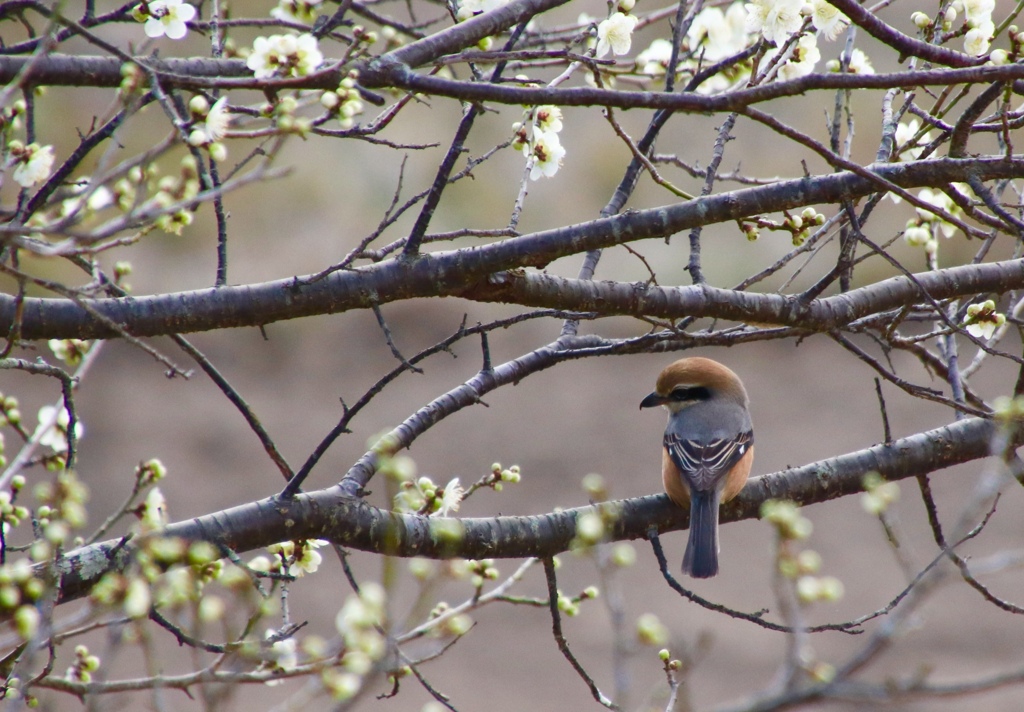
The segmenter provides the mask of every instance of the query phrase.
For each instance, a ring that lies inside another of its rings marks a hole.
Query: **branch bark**
[[[245,552],[280,541],[316,538],[326,539],[341,546],[393,556],[472,559],[495,558],[549,557],[568,550],[576,534],[575,525],[579,516],[596,509],[609,508],[616,514],[607,534],[609,540],[642,539],[653,526],[661,533],[688,528],[688,512],[660,494],[531,516],[452,519],[434,518],[389,512],[346,496],[338,486],[284,500],[273,497],[169,525],[163,535],[212,541],[235,552]],[[997,427],[989,420],[971,418],[885,444],[752,479],[737,498],[722,508],[721,522],[731,522],[758,517],[761,504],[768,499],[788,499],[804,505],[828,501],[860,491],[863,474],[874,470],[890,481],[914,477],[988,456]],[[60,562],[60,603],[84,597],[104,573],[128,567],[134,547],[122,540],[111,540],[72,551]]]
[[[474,248],[425,254],[409,259],[395,259],[355,269],[335,272],[318,281],[296,277],[258,284],[157,295],[111,299],[81,300],[87,308],[121,325],[135,337],[269,324],[278,320],[333,313],[425,296],[470,296],[465,285],[479,283],[490,274],[525,267],[542,267],[558,258],[650,238],[665,237],[694,227],[755,216],[765,212],[856,199],[877,192],[878,186],[870,179],[847,171],[747,188],[667,206],[642,210],[517,237]],[[21,337],[27,339],[62,338],[105,338],[117,335],[75,302],[64,299],[25,298],[20,304],[14,295],[0,295],[0,333],[10,330],[21,309]],[[964,180],[969,174],[985,180],[1024,176],[1024,159],[983,158],[975,159],[942,159],[870,166],[871,172],[906,189]],[[734,292],[726,303],[741,307],[709,309],[700,315],[767,321],[782,319],[788,310],[785,297]],[[1013,260],[993,269],[1007,271],[991,285],[954,295],[996,290],[1001,283],[1019,287]],[[989,266],[973,265],[956,272],[957,279],[964,279],[975,270],[982,276]],[[486,301],[509,299],[499,289],[492,299],[484,290],[477,293]],[[883,302],[890,309],[906,302]]]

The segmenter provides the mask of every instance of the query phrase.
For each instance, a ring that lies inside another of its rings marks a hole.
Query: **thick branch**
[[[834,296],[803,303],[794,297],[772,293],[752,293],[701,285],[675,288],[609,281],[600,282],[563,278],[547,274],[530,274],[514,271],[490,275],[487,280],[461,292],[460,296],[478,301],[515,303],[520,305],[592,312],[604,315],[631,315],[665,319],[680,319],[686,317],[708,317],[791,326],[823,331],[841,327],[863,317],[922,301],[927,296],[938,301],[972,294],[999,293],[1024,288],[1024,259],[964,266],[916,274],[911,278],[899,276]]]
[[[607,106],[619,108],[665,109],[675,112],[731,112],[774,99],[801,95],[814,90],[888,89],[1016,81],[1024,79],[1024,65],[1016,64],[960,67],[956,69],[920,70],[869,75],[830,73],[813,74],[793,80],[770,83],[713,96],[655,91],[626,91],[584,87],[526,87],[455,80],[413,73],[419,61],[437,59],[435,50],[444,47],[426,44],[446,33],[440,33],[355,67],[360,71],[360,84],[372,88],[395,88],[464,100],[517,105]],[[134,61],[158,74],[166,87],[194,89],[207,88],[261,89],[265,87],[303,89],[334,89],[352,67],[346,66],[324,70],[304,77],[281,79],[255,79],[242,60],[232,59],[134,57]],[[123,79],[120,58],[54,54],[44,57],[0,56],[0,85],[13,81],[29,62],[33,63],[26,85],[118,87]],[[444,32],[464,31],[466,25],[494,13],[487,13]]]
[[[418,255],[415,259],[391,260],[356,269],[335,272],[318,281],[298,277],[259,284],[217,288],[170,294],[112,299],[81,300],[86,308],[66,299],[24,299],[21,332],[23,339],[60,338],[102,338],[117,335],[92,316],[90,311],[124,326],[135,337],[267,324],[280,320],[365,308],[393,301],[428,296],[458,296],[491,273],[528,266],[541,267],[561,257],[645,239],[665,237],[693,227],[746,218],[773,211],[856,199],[877,191],[877,185],[869,178],[845,172],[758,186],[540,232],[467,249]],[[1024,160],[987,159],[945,159],[870,166],[875,174],[906,188],[962,181],[970,174],[984,180],[1024,176]],[[10,329],[19,309],[14,296],[0,294],[0,333]],[[721,314],[709,309],[707,315],[736,318],[736,310]],[[767,305],[760,311],[781,314],[780,310]],[[754,320],[759,311],[739,310]],[[879,305],[888,309],[903,304],[883,302]],[[980,266],[964,268],[987,274]],[[744,295],[745,304],[758,297]]]
[[[533,516],[454,519],[441,519],[387,512],[341,494],[340,488],[335,487],[283,500],[271,498],[169,525],[166,535],[213,541],[240,553],[290,539],[322,538],[347,547],[395,556],[490,558],[548,557],[567,550],[575,536],[576,518],[596,507],[611,507],[617,515],[607,535],[614,540],[644,538],[652,525],[662,532],[687,528],[689,513],[660,494]],[[863,474],[875,470],[891,481],[913,477],[987,456],[995,428],[990,421],[971,417],[940,428],[867,449],[753,479],[737,498],[723,508],[721,520],[727,522],[758,517],[761,503],[770,498],[790,499],[802,505],[822,502],[860,491]],[[80,598],[109,570],[121,570],[128,565],[133,547],[117,539],[74,550],[61,562],[61,602]]]

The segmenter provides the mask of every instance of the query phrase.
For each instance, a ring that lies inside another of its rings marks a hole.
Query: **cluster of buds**
[[[188,137],[188,142],[192,147],[205,149],[213,160],[222,161],[226,159],[227,149],[223,142],[230,122],[230,117],[227,107],[227,96],[222,96],[211,106],[206,98],[201,95],[196,95],[190,100],[189,105],[192,121],[192,127]]]
[[[137,483],[140,488],[155,484],[163,479],[167,474],[167,470],[161,460],[155,458],[140,463],[136,468],[135,473]]]
[[[0,131],[17,130],[21,128],[23,124],[23,117],[27,109],[27,104],[24,99],[17,99],[8,106],[4,106],[0,107]]]
[[[34,576],[32,564],[29,559],[22,558],[15,561],[0,565],[0,610],[9,613],[27,605],[34,609],[34,603],[42,597],[46,588],[43,580]]]
[[[152,201],[155,206],[166,211],[157,218],[156,225],[163,231],[180,236],[184,228],[191,224],[194,218],[193,211],[181,205],[195,198],[200,192],[200,185],[198,167],[194,158],[189,154],[181,159],[179,175],[175,176],[169,175],[161,177],[157,182],[157,189]],[[177,210],[169,210],[177,205]]]
[[[761,217],[756,218],[755,222],[739,221],[739,227],[749,241],[755,241],[759,238],[761,229],[786,232],[790,233],[793,245],[797,247],[803,245],[813,229],[822,225],[826,222],[825,216],[817,211],[812,207],[807,207],[798,216],[784,210],[784,219],[780,222]]]
[[[835,601],[843,596],[843,586],[839,579],[829,576],[819,576],[822,560],[820,555],[812,550],[795,550],[794,543],[808,538],[812,530],[811,521],[801,515],[795,503],[783,500],[766,500],[761,507],[761,518],[775,527],[779,541],[777,560],[778,571],[785,578],[793,581],[797,598],[802,603],[807,604],[819,601]]]
[[[120,609],[132,619],[147,616],[151,607],[164,608],[179,608],[200,602],[205,584],[220,579],[225,567],[214,544],[203,541],[190,542],[176,537],[144,537],[135,560],[136,568],[126,574],[110,572],[104,575],[90,593],[92,600],[100,605]]]
[[[275,102],[263,105],[260,112],[263,116],[274,120],[277,130],[283,133],[292,133],[301,137],[306,136],[312,128],[312,121],[307,117],[295,115],[300,105],[298,101],[294,96],[286,96]]]
[[[64,470],[58,473],[54,481],[36,484],[34,492],[36,498],[40,503],[36,510],[36,517],[45,541],[54,546],[62,546],[71,530],[85,526],[87,516],[85,504],[88,498],[88,488],[81,482],[73,471]]]
[[[681,660],[672,658],[670,651],[666,648],[662,648],[658,654],[659,658],[663,664],[665,673],[671,675],[682,669],[683,664]]]
[[[118,94],[121,100],[126,103],[130,100],[138,95],[147,85],[148,80],[145,72],[139,65],[133,62],[126,62],[121,65],[120,70],[121,80],[118,91]]]
[[[556,604],[560,612],[569,617],[574,617],[579,614],[581,602],[588,600],[596,599],[599,595],[599,589],[595,586],[588,586],[579,595],[572,597],[567,596],[560,591],[558,592]]]
[[[0,520],[5,528],[15,528],[28,518],[30,513],[27,507],[16,504],[17,498],[26,481],[24,476],[19,474],[12,478],[10,491],[0,491]],[[0,436],[0,468],[5,464],[3,456],[3,440]]]
[[[493,559],[476,560],[467,561],[467,572],[470,578],[471,583],[478,591],[482,589],[486,581],[495,580],[500,576],[499,570],[495,567],[495,563]]]
[[[514,484],[519,483],[521,478],[519,465],[513,465],[507,468],[502,467],[501,463],[496,462],[491,464],[490,474],[481,481],[481,485],[492,488],[497,492],[501,492],[503,488],[502,483],[506,483]]]
[[[326,91],[321,95],[320,102],[323,107],[337,117],[343,129],[348,129],[354,126],[354,117],[364,112],[364,104],[357,88],[358,72],[353,69],[340,83],[338,89],[331,91]]]
[[[78,645],[75,649],[75,657],[65,674],[66,679],[74,682],[83,683],[88,683],[92,681],[92,674],[99,669],[101,662],[99,657],[90,653],[89,649],[84,645]]]
[[[0,427],[7,425],[11,425],[17,427],[21,424],[22,420],[19,401],[17,397],[12,395],[5,396],[0,391]]]

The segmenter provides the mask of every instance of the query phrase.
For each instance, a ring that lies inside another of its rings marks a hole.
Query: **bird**
[[[742,381],[731,369],[711,359],[700,357],[688,357],[669,364],[658,376],[655,390],[641,401],[640,408],[663,406],[668,410],[668,424],[664,433],[662,457],[662,476],[664,488],[670,499],[678,505],[690,509],[689,535],[682,566],[683,572],[695,578],[711,578],[719,572],[718,520],[720,503],[733,499],[744,486],[751,471],[754,449],[754,439],[748,396]]]

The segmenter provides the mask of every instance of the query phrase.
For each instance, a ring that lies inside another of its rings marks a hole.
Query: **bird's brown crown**
[[[655,391],[662,396],[667,396],[678,386],[702,386],[726,396],[735,398],[745,403],[747,399],[747,394],[738,376],[729,368],[713,360],[702,357],[692,357],[679,360],[669,365],[659,374]]]

